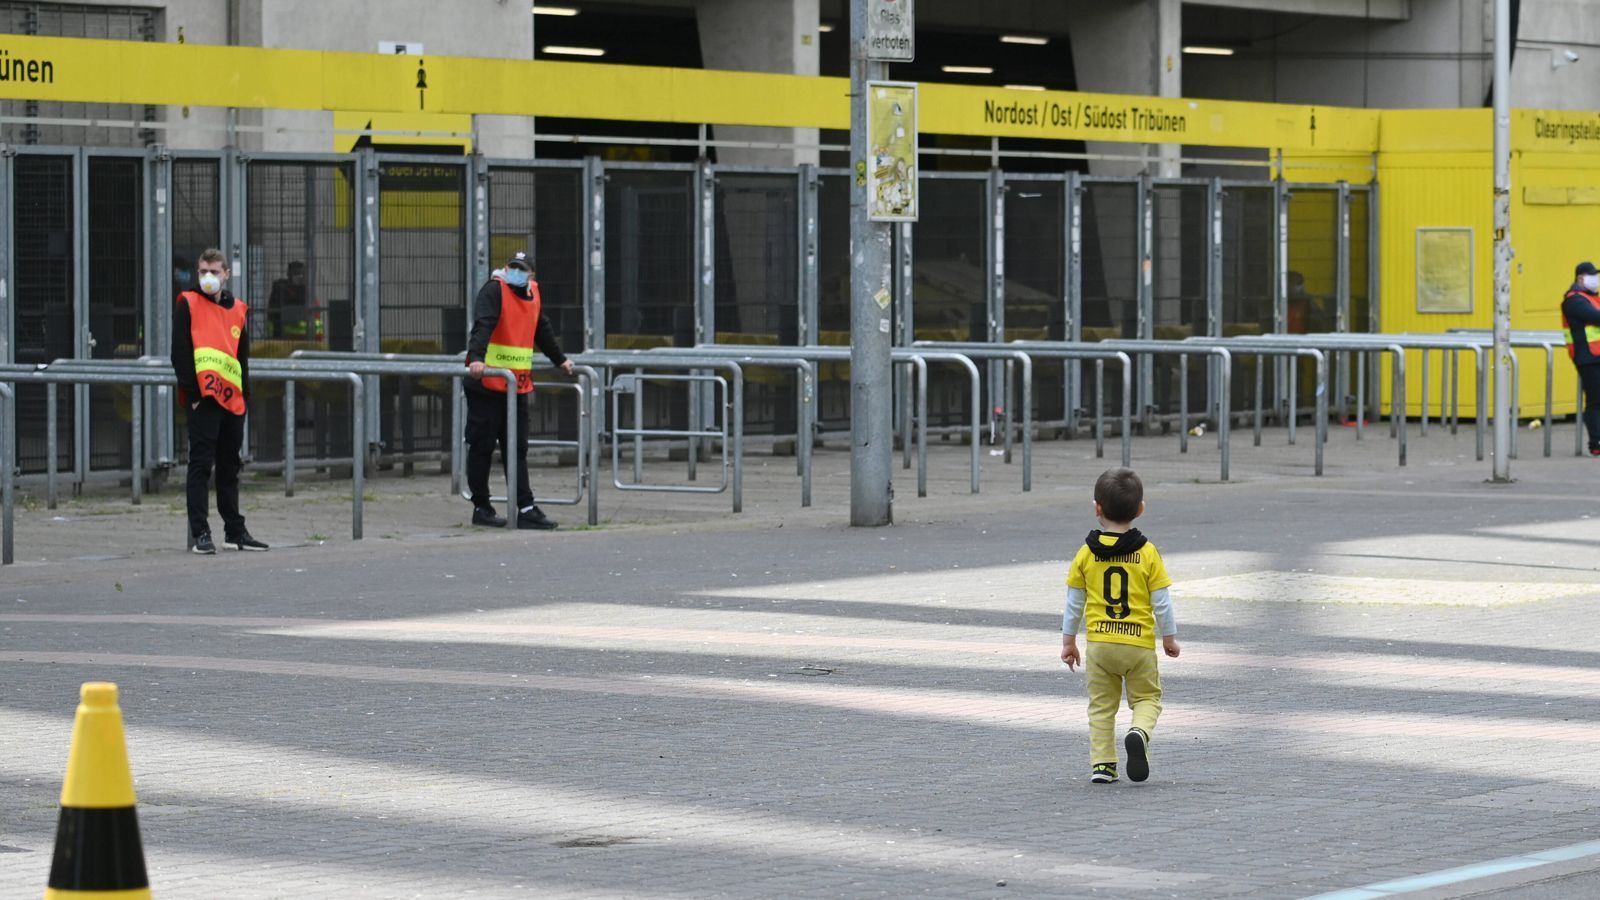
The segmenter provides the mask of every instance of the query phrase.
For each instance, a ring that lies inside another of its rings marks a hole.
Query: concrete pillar
[[[1082,91],[1170,97],[1182,96],[1181,0],[1078,0],[1067,7],[1077,88]],[[1137,162],[1091,161],[1090,174],[1120,176],[1142,174],[1142,168]],[[1176,148],[1163,144],[1159,152],[1165,161],[1152,174],[1177,175]],[[1088,142],[1089,153],[1127,153],[1134,149],[1131,145],[1102,142]]]
[[[812,75],[818,75],[818,0],[698,0],[697,18],[704,68]],[[719,163],[732,164],[789,166],[818,163],[817,150],[771,150],[718,148],[715,155]],[[716,126],[714,136],[719,140],[780,142],[816,145],[817,129]]]

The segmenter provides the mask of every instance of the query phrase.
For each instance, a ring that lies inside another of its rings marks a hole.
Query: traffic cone
[[[137,823],[134,792],[127,755],[116,684],[91,681],[82,685],[69,753],[52,867],[43,900],[67,900],[90,897],[121,900],[147,900],[151,898]]]

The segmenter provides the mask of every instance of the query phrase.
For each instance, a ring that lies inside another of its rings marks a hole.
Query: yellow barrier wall
[[[1441,332],[1454,328],[1492,329],[1493,319],[1492,119],[1489,109],[1386,111],[1381,115],[1379,148],[1381,332]],[[1583,147],[1558,151],[1526,149],[1536,141],[1532,128],[1522,128],[1513,135],[1511,234],[1514,249],[1512,328],[1522,330],[1559,329],[1558,304],[1577,261],[1600,255],[1593,236],[1600,214],[1600,192],[1589,193],[1587,185],[1600,183],[1600,156]],[[1417,306],[1417,228],[1462,227],[1473,229],[1472,311],[1464,314],[1418,312]],[[1522,372],[1519,396],[1524,420],[1542,416],[1546,362],[1542,349],[1517,350]],[[1571,415],[1576,409],[1576,381],[1562,351],[1556,361],[1554,389],[1556,415]],[[1421,415],[1421,353],[1408,354],[1408,415]],[[1471,417],[1477,394],[1469,355],[1463,354],[1459,396],[1463,415]],[[1431,353],[1429,371],[1431,413],[1437,416],[1444,384],[1441,354]],[[1382,377],[1385,410],[1393,395],[1387,366]],[[1548,114],[1537,111],[1518,111],[1518,116],[1530,119]]]
[[[1380,183],[1380,328],[1386,332],[1489,328],[1492,320],[1492,125],[1489,110],[1379,110],[1065,92],[1029,92],[963,85],[923,84],[920,129],[927,133],[1251,147],[1284,154],[1282,176],[1298,183]],[[28,77],[0,83],[0,98],[204,106],[317,109],[356,114],[505,114],[764,126],[843,128],[848,125],[848,82],[838,78],[562,62],[423,57],[34,37],[7,35],[4,49],[27,66]],[[1518,110],[1513,113],[1513,328],[1557,328],[1557,304],[1577,260],[1600,257],[1592,237],[1600,227],[1600,113]],[[1417,228],[1471,228],[1473,309],[1459,314],[1421,313],[1416,308]],[[1312,294],[1329,295],[1334,288],[1330,211],[1314,201],[1293,209],[1292,252]],[[1543,358],[1525,351],[1524,406],[1543,397]],[[1557,370],[1558,411],[1570,414],[1576,405],[1570,370]],[[460,213],[452,194],[451,203],[430,213],[443,222]],[[1470,409],[1474,385],[1462,385],[1462,405]],[[1364,286],[1352,285],[1353,307]],[[1422,409],[1413,390],[1410,412]]]

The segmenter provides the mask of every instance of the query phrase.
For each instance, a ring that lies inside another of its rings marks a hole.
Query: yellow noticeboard
[[[1469,313],[1473,311],[1473,232],[1470,227],[1417,228],[1417,289],[1416,306],[1419,313]]]
[[[867,198],[869,218],[875,221],[916,221],[918,213],[917,121],[917,85],[913,83],[885,82],[867,82],[868,156],[866,163]]]

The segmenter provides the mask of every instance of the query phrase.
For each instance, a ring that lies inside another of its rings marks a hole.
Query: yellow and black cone
[[[92,682],[82,685],[69,754],[53,861],[44,900],[66,900],[91,897],[100,900],[150,900],[150,893],[137,822],[134,793],[116,684]]]

